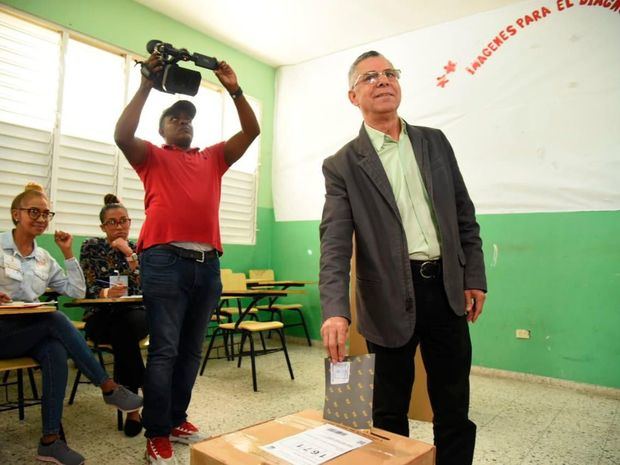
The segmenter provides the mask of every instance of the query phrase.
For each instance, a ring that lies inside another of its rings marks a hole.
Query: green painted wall
[[[620,339],[617,334],[620,323],[620,212],[568,213],[504,215],[484,215],[480,217],[488,274],[489,294],[483,315],[471,328],[474,351],[474,364],[489,367],[620,388]],[[272,263],[277,275],[302,279],[317,279],[319,250],[318,221],[302,222],[278,222],[274,225]],[[320,314],[317,286],[310,288],[307,300],[313,325],[312,332],[315,338],[319,338]],[[515,329],[531,329],[531,340],[519,340],[515,338]],[[498,252],[494,261],[494,245]]]

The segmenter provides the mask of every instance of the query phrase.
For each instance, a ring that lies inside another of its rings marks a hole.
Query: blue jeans
[[[218,303],[222,288],[219,258],[205,258],[204,262],[180,257],[172,250],[162,249],[155,246],[144,251],[140,257],[142,286],[150,336],[144,385],[144,405],[142,414],[146,437],[168,436],[173,428],[187,420],[186,412],[191,399],[191,393],[199,368],[206,329],[212,312]]]
[[[66,315],[60,312],[42,314],[7,316],[0,318],[0,358],[31,356],[40,364],[42,372],[42,413],[43,435],[59,433],[68,374],[67,359],[68,355],[74,360],[78,368],[97,386],[101,385],[109,376],[94,357],[83,337],[75,328]]]

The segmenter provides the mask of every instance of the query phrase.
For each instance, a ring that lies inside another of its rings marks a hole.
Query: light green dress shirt
[[[366,124],[364,126],[384,168],[393,191],[401,217],[407,240],[410,259],[419,260],[437,259],[441,256],[439,236],[431,204],[416,160],[411,142],[407,134],[405,122],[401,118],[401,130],[398,141]]]

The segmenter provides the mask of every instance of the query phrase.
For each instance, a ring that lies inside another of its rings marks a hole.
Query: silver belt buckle
[[[201,258],[196,260],[196,261],[200,263],[204,263],[205,259],[205,251],[203,250],[204,251],[200,251],[201,255]]]
[[[428,279],[436,277],[436,265],[434,262],[430,261],[426,261],[421,264],[420,269],[420,274],[423,278]],[[428,265],[432,266],[430,267],[432,268],[434,264],[435,266],[435,273],[429,274],[427,275],[425,272],[425,267]]]

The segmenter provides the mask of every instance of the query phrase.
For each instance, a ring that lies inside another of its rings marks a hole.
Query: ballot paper
[[[320,426],[260,447],[261,449],[294,465],[319,465],[341,455],[370,443],[372,440],[330,424]]]
[[[122,285],[126,288],[123,295],[121,297],[129,295],[126,293],[128,292],[127,288],[128,284],[128,276],[124,275],[110,275],[109,280],[110,287],[113,287],[115,285]]]
[[[343,362],[331,363],[329,358],[325,358],[325,399],[323,417],[328,420],[356,429],[369,429],[372,425],[372,404],[374,381],[374,369],[375,361],[374,354],[366,354],[361,356],[346,357]]]

